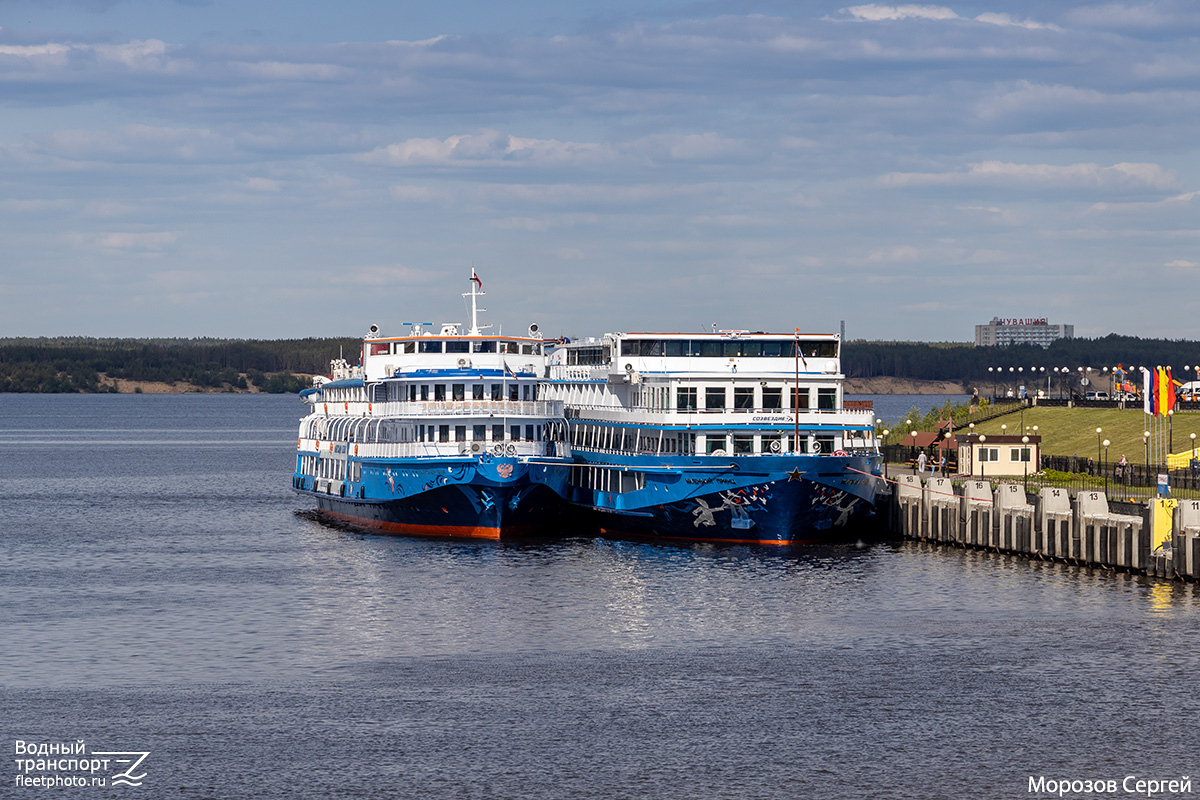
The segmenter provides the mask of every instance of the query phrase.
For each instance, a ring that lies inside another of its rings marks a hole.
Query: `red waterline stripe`
[[[445,538],[467,538],[497,540],[503,538],[525,536],[533,532],[529,526],[498,528],[481,526],[445,526],[398,523],[364,518],[323,509],[319,509],[319,513],[353,525],[396,534]]]

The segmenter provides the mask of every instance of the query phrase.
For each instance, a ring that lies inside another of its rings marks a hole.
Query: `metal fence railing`
[[[1071,491],[1105,491],[1110,498],[1149,498],[1159,492],[1159,475],[1166,475],[1170,494],[1174,497],[1200,498],[1200,464],[1170,470],[1166,465],[1129,463],[1120,467],[1112,462],[1101,463],[1078,456],[1042,456],[1038,465],[1031,464],[1029,472],[1001,477],[988,476],[990,483],[1022,483],[1029,493],[1035,494],[1042,488],[1065,488]],[[881,448],[884,459],[892,473],[915,471],[921,448],[899,445],[888,445]],[[957,458],[948,454],[945,474],[959,480],[969,480],[971,476],[958,474]],[[938,451],[927,451],[927,475],[939,465]]]

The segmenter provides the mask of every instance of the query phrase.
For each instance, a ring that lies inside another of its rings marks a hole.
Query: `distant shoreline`
[[[970,394],[970,390],[965,388],[961,382],[950,381],[910,379],[891,377],[871,377],[867,378],[846,378],[843,393],[852,395],[865,394],[927,395]]]

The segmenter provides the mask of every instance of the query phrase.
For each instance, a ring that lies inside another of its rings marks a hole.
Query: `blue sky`
[[[290,337],[362,334],[372,321],[391,333],[404,321],[459,321],[472,263],[485,283],[487,320],[517,331],[536,319],[549,334],[724,328],[835,331],[844,319],[850,338],[967,341],[991,317],[1039,317],[1076,326],[1076,333],[1200,339],[1200,9],[1188,2],[869,4],[746,2],[467,3],[0,0],[0,335]]]

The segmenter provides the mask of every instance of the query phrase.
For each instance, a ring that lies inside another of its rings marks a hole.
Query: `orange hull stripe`
[[[391,533],[407,535],[450,538],[469,538],[499,540],[504,536],[509,537],[527,535],[531,532],[527,527],[513,528],[503,528],[476,526],[444,526],[409,524],[367,519],[322,509],[319,513],[359,527],[364,527]]]

